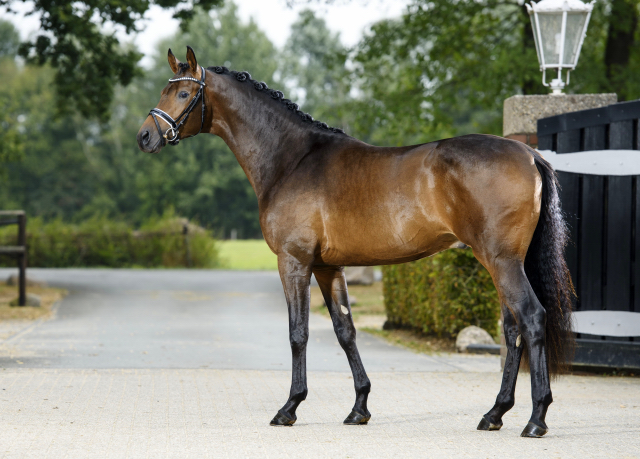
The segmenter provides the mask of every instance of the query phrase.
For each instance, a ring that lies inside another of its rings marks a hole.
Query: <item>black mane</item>
[[[223,66],[213,66],[206,69],[212,71],[218,74],[226,74],[230,75],[240,82],[248,82],[258,91],[267,93],[273,99],[285,105],[289,110],[293,111],[300,117],[303,122],[308,123],[312,126],[317,128],[339,134],[346,134],[342,129],[331,127],[325,123],[313,119],[312,116],[300,110],[298,105],[290,100],[285,98],[283,92],[273,89],[269,89],[266,83],[253,80],[248,72],[244,71],[239,72],[231,70]],[[185,65],[189,65],[181,63],[180,66]]]

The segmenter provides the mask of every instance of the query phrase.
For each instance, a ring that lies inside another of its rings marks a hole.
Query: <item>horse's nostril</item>
[[[143,131],[141,139],[143,144],[146,145],[149,143],[150,139],[150,135],[149,131]]]

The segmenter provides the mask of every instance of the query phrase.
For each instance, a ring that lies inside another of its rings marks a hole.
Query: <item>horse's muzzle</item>
[[[144,152],[151,153],[156,153],[162,148],[162,144],[161,140],[156,133],[147,128],[143,127],[137,135],[137,142],[140,150]]]

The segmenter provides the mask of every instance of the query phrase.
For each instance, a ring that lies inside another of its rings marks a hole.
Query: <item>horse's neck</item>
[[[289,118],[277,103],[249,92],[252,88],[238,88],[233,82],[227,82],[224,88],[213,88],[217,91],[216,100],[219,106],[211,108],[216,112],[216,120],[212,124],[210,132],[222,138],[235,155],[246,174],[260,202],[283,179],[288,175],[314,144],[314,133]]]

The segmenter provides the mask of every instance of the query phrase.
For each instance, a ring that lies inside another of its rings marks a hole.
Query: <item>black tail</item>
[[[558,192],[559,185],[553,168],[537,151],[531,150],[535,160],[535,164],[542,178],[542,200],[539,220],[526,256],[524,265],[526,275],[538,299],[546,311],[546,346],[548,357],[550,375],[556,375],[564,371],[573,355],[575,342],[571,327],[572,301],[575,296],[575,292],[569,271],[564,258],[565,245],[569,242],[568,229],[562,214]],[[528,360],[525,347],[524,359],[526,364]]]

